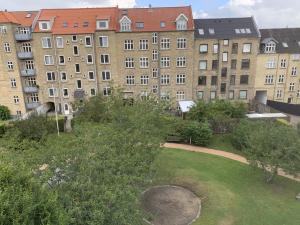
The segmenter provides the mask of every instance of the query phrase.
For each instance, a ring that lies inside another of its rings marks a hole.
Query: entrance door
[[[292,102],[292,98],[290,96],[288,99],[288,103],[291,104]]]
[[[70,113],[69,106],[66,102],[64,105],[64,111],[65,115],[69,115]]]

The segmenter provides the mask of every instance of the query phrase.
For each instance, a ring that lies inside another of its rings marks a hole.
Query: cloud
[[[49,0],[25,0],[27,1],[21,0],[17,0],[7,1],[4,5],[4,0],[0,0],[2,10],[6,9],[9,10],[36,10],[46,8],[56,8],[77,7],[95,7],[114,6],[118,5],[120,7],[134,7],[136,4],[136,0]]]
[[[199,14],[197,13],[195,14],[202,18],[204,14],[204,17],[237,17],[254,16],[259,26],[263,28],[288,27],[300,27],[300,16],[299,12],[300,8],[300,1],[290,0],[233,0],[229,0],[226,4],[210,12],[203,12]]]

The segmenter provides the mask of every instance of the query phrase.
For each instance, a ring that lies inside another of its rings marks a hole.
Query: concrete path
[[[212,149],[201,147],[190,145],[183,144],[169,143],[165,143],[163,146],[167,148],[175,149],[179,149],[187,151],[204,153],[208,154],[215,155],[223,157],[240,162],[245,164],[249,164],[245,157],[232,153],[227,152],[219,150]],[[283,171],[280,169],[279,168],[278,175],[300,182],[300,177],[295,177],[287,174]]]

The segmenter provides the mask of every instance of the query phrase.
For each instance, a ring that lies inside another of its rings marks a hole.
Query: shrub
[[[181,134],[184,140],[187,141],[191,141],[191,143],[196,145],[203,146],[207,146],[212,136],[212,131],[208,123],[206,122],[198,123],[200,122],[195,121],[191,121],[187,123],[186,124],[182,129]]]
[[[300,121],[297,125],[297,131],[300,136]]]
[[[246,120],[242,120],[233,130],[231,137],[231,141],[233,146],[237,149],[241,151],[249,146],[249,143],[248,136],[252,129],[256,129],[255,127],[257,122]]]
[[[10,119],[11,115],[10,116],[10,112],[8,108],[8,107],[1,105],[0,106],[0,120],[6,120]]]

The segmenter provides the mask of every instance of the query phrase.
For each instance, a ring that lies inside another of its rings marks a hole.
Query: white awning
[[[252,114],[246,114],[247,117],[251,119],[268,118],[287,118],[288,116],[282,113],[264,113],[260,114],[258,113],[254,113]]]
[[[188,112],[189,112],[189,111],[195,104],[195,102],[191,101],[179,101],[179,105],[181,112],[185,113]]]

